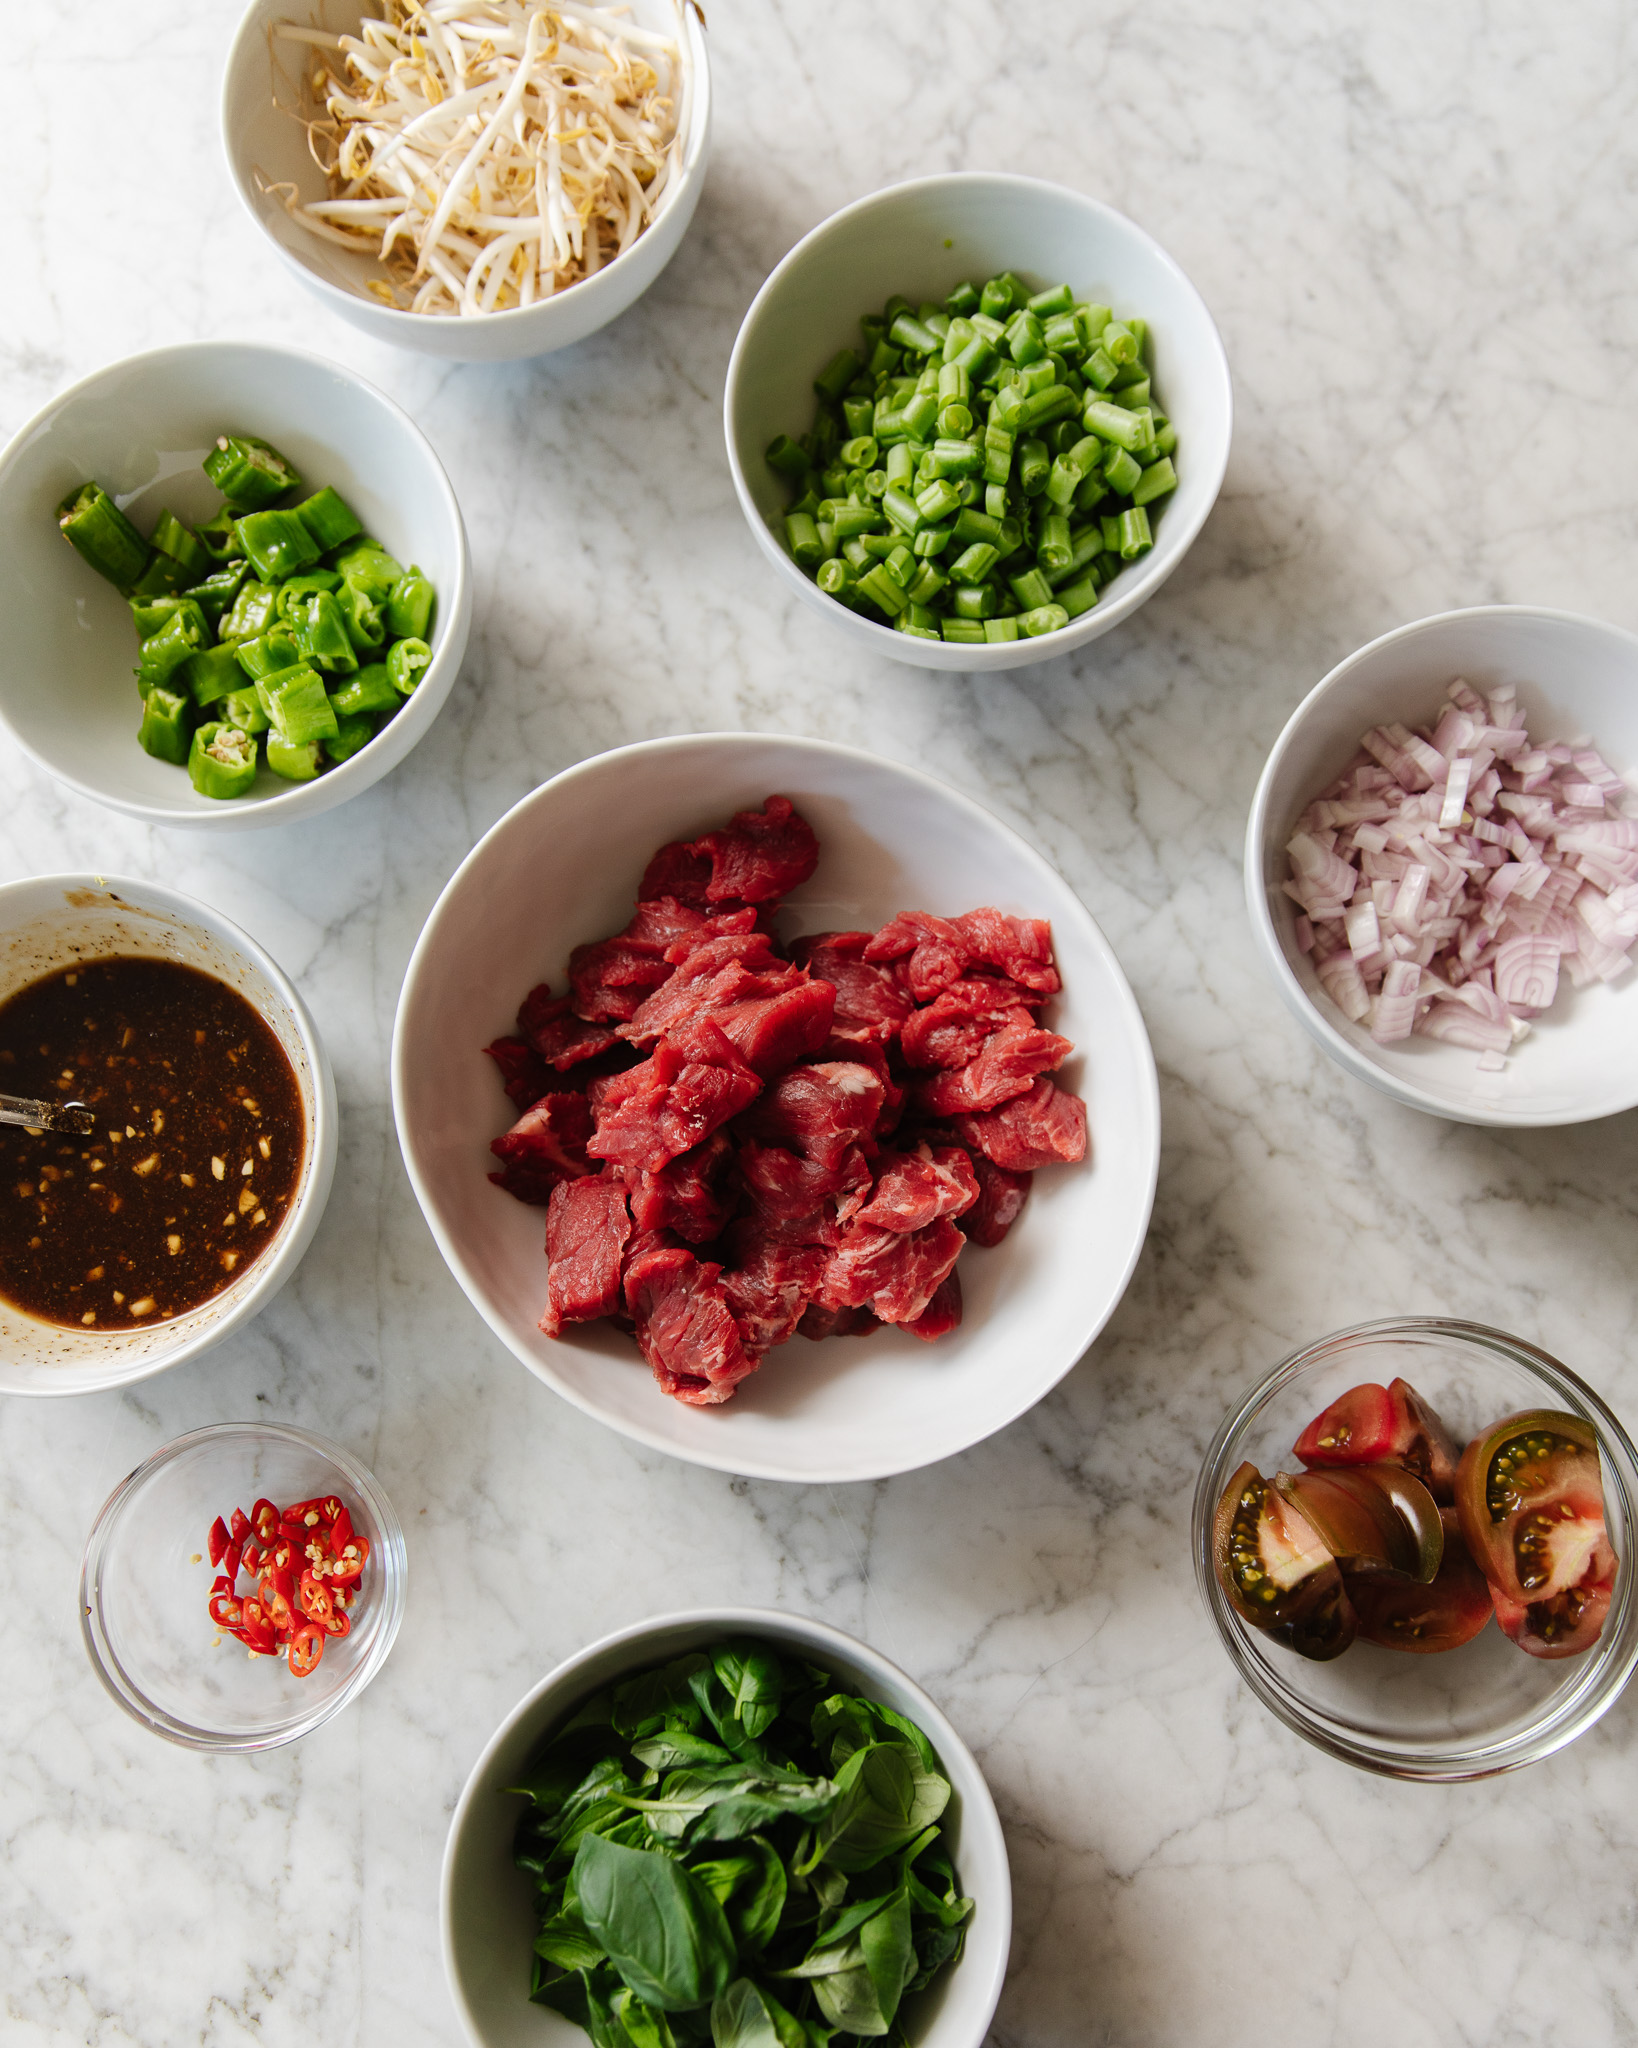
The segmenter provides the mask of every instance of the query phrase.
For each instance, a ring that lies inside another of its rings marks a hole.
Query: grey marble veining
[[[269,336],[349,361],[412,409],[448,464],[470,525],[479,601],[466,673],[434,732],[386,784],[306,827],[217,840],[145,831],[0,756],[0,876],[83,866],[166,878],[242,920],[303,985],[333,1052],[343,1108],[342,1157],[324,1231],[278,1304],[209,1357],[121,1396],[1,1407],[0,2039],[23,2048],[454,2043],[437,1954],[437,1867],[453,1798],[497,1719],[550,1664],[605,1628],[702,1598],[796,1606],[868,1636],[934,1691],[981,1756],[1007,1826],[1019,1908],[1013,1968],[992,2038],[1003,2048],[1240,2048],[1286,2036],[1347,2048],[1612,2048],[1638,2040],[1638,1770],[1630,1699],[1569,1753],[1502,1783],[1438,1791],[1374,1782],[1306,1749],[1238,1688],[1195,1600],[1186,1541],[1188,1489],[1225,1403],[1286,1348],[1358,1318],[1443,1309],[1500,1323],[1553,1349],[1635,1420],[1633,1118],[1509,1137],[1419,1119],[1339,1076],[1286,1018],[1254,962],[1239,900],[1239,836],[1258,765],[1292,704],[1343,653],[1399,621],[1478,600],[1550,602],[1638,626],[1635,17],[1612,0],[1568,10],[1151,0],[1146,4],[708,0],[719,105],[710,184],[678,260],[625,320],[562,357],[493,371],[433,364],[375,347],[289,282],[230,196],[213,127],[229,0],[8,10],[0,111],[9,167],[0,309],[0,430],[113,356],[194,335]],[[1095,1350],[1040,1408],[965,1458],[879,1486],[806,1490],[732,1481],[630,1446],[549,1396],[489,1337],[444,1270],[403,1178],[387,1108],[386,1054],[399,979],[423,917],[470,842],[539,779],[595,750],[651,734],[727,726],[813,732],[928,765],[1017,824],[1066,872],[1113,939],[1144,1007],[1161,1069],[1166,1142],[1153,1231],[1128,1297]],[[1189,270],[1221,324],[1237,382],[1238,432],[1223,499],[1183,569],[1135,620],[1074,658],[968,683],[855,656],[765,573],[733,501],[721,445],[720,394],[734,328],[767,268],[818,218],[882,182],[972,164],[1076,184],[1135,215]],[[410,1533],[410,1613],[388,1669],[357,1708],[298,1746],[258,1760],[197,1758],[146,1737],[97,1688],[77,1639],[73,1592],[84,1531],[114,1481],[181,1429],[251,1414],[293,1419],[348,1441],[380,1474]]]

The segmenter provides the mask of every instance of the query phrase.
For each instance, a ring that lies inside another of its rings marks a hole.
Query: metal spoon
[[[0,1123],[19,1125],[38,1131],[64,1132],[81,1135],[89,1134],[95,1127],[95,1114],[81,1102],[52,1103],[0,1093]]]

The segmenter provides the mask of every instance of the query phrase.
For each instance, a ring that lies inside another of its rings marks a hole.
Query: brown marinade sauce
[[[212,976],[161,958],[117,957],[89,961],[30,984],[0,1005],[0,1092],[50,1101],[82,1101],[98,1118],[89,1138],[0,1125],[0,1293],[18,1308],[55,1325],[121,1330],[182,1315],[230,1285],[271,1243],[297,1190],[304,1158],[305,1128],[299,1088],[288,1058],[272,1030],[240,994]]]

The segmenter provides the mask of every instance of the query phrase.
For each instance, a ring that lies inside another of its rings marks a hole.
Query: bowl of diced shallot
[[[1244,876],[1254,935],[1282,998],[1312,1037],[1343,1069],[1408,1106],[1460,1121],[1504,1127],[1557,1126],[1613,1115],[1638,1101],[1638,636],[1594,619],[1534,607],[1491,606],[1443,614],[1395,629],[1342,661],[1296,709],[1267,760],[1248,821]]]

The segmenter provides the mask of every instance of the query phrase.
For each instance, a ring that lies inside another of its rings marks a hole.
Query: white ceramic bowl
[[[1503,1073],[1482,1073],[1471,1050],[1419,1037],[1382,1047],[1332,1003],[1295,940],[1296,907],[1280,888],[1288,872],[1284,850],[1302,810],[1349,764],[1366,730],[1384,720],[1424,726],[1436,713],[1448,683],[1460,676],[1482,691],[1513,682],[1532,738],[1558,742],[1587,736],[1630,782],[1638,768],[1638,636],[1593,619],[1545,609],[1495,606],[1440,614],[1399,628],[1365,646],[1334,668],[1293,713],[1264,766],[1249,816],[1245,851],[1245,889],[1254,938],[1281,997],[1309,1034],[1344,1070],[1411,1108],[1469,1123],[1512,1127],[1565,1125],[1613,1114],[1638,1105],[1638,975],[1629,970],[1615,983],[1578,991],[1563,980],[1556,1001],[1509,1057]]]
[[[1008,1957],[1011,1927],[1011,1883],[1005,1843],[991,1794],[969,1748],[930,1697],[886,1657],[856,1639],[815,1620],[772,1611],[723,1607],[661,1616],[612,1634],[561,1664],[523,1698],[495,1733],[468,1777],[450,1826],[441,1876],[441,1921],[444,1972],[471,2048],[585,2048],[586,2035],[561,2016],[528,2000],[533,1920],[529,1883],[512,1862],[512,1841],[522,1802],[504,1795],[545,1737],[586,1697],[623,1675],[656,1665],[729,1635],[756,1635],[829,1671],[848,1691],[883,1703],[919,1725],[939,1755],[954,1792],[942,1826],[965,1893],[975,1901],[963,1956],[903,2011],[913,2048],[980,2048],[999,1999]]]
[[[252,0],[229,54],[222,93],[222,135],[228,166],[241,200],[289,270],[332,311],[382,341],[442,357],[479,362],[542,356],[583,339],[625,312],[657,279],[679,247],[703,188],[709,148],[710,75],[704,26],[686,0],[632,0],[637,24],[682,40],[687,91],[679,119],[686,137],[681,173],[664,196],[657,217],[629,248],[597,274],[538,304],[473,318],[417,314],[387,306],[367,292],[366,279],[381,272],[368,258],[319,239],[292,218],[268,184],[294,185],[304,202],[326,197],[326,182],[309,151],[303,123],[283,108],[312,108],[305,73],[286,46],[274,46],[270,31],[277,21],[295,21],[354,34],[361,19],[381,12],[352,0]]]
[[[42,977],[86,959],[127,954],[168,959],[212,975],[239,993],[269,1025],[289,1059],[300,1093],[307,1142],[300,1183],[272,1244],[223,1291],[181,1317],[125,1331],[64,1328],[29,1317],[0,1298],[0,1392],[43,1396],[91,1393],[134,1383],[201,1354],[268,1304],[298,1265],[319,1223],[328,1199],[336,1157],[337,1115],[332,1072],[315,1025],[300,996],[269,956],[242,930],[206,905],[153,883],[88,875],[47,876],[0,885],[0,1002]]]
[[[950,670],[997,670],[1041,661],[1073,651],[1112,629],[1156,592],[1186,554],[1217,497],[1225,471],[1232,429],[1232,387],[1222,343],[1203,300],[1174,260],[1135,223],[1097,200],[1041,180],[993,173],[953,173],[903,183],[863,198],[824,221],[793,248],[764,283],[741,325],[730,362],[725,397],[726,440],[736,493],[757,544],[787,587],[861,647],[921,666]],[[1008,268],[1037,289],[1054,283],[1148,321],[1156,399],[1177,427],[1179,486],[1157,509],[1154,550],[1120,572],[1092,609],[1056,633],[1014,643],[976,646],[920,640],[867,620],[824,594],[792,561],[778,536],[790,489],[765,462],[765,449],[780,432],[797,437],[811,427],[815,402],[811,381],[840,348],[859,343],[858,319],[897,292],[913,302],[943,299],[962,279],[978,284]]]
[[[230,831],[286,823],[324,811],[369,787],[403,759],[432,725],[458,675],[470,626],[471,581],[464,527],[448,478],[426,438],[398,406],[350,370],[302,352],[253,343],[201,342],[157,350],[111,364],[53,399],[0,453],[0,611],[8,625],[0,649],[0,721],[49,774],[82,794],[155,825]],[[147,533],[164,506],[189,521],[212,514],[222,501],[199,464],[222,430],[256,433],[286,452],[310,486],[333,485],[398,560],[421,566],[437,591],[430,666],[403,710],[353,759],[302,785],[262,770],[249,796],[221,802],[196,793],[185,770],[147,755],[136,742],[140,708],[134,677],[138,643],[127,604],[63,539],[56,527],[55,508],[75,485],[94,478]]]
[[[1136,1004],[1110,947],[1080,901],[1043,858],[979,805],[920,772],[821,741],[746,733],[661,739],[592,758],[542,786],[493,826],[457,871],[428,919],[407,972],[393,1039],[393,1104],[407,1170],[437,1242],[457,1279],[492,1329],[537,1376],[582,1409],[638,1441],[719,1470],[796,1481],[858,1481],[912,1469],[968,1448],[1022,1415],[1064,1376],[1103,1326],[1123,1293],[1145,1235],[1157,1172],[1159,1115],[1153,1058]],[[864,1341],[792,1339],[719,1408],[693,1408],[661,1395],[631,1339],[609,1324],[581,1325],[551,1341],[536,1326],[546,1296],[542,1214],[487,1183],[489,1143],[514,1117],[483,1046],[510,1030],[520,998],[543,978],[563,986],[570,948],[623,927],[648,856],[665,841],[695,835],[773,793],[786,794],[811,821],[822,845],[817,875],[787,901],[787,932],[878,926],[903,907],[952,914],[983,904],[1051,918],[1065,991],[1047,1015],[1077,1045],[1062,1078],[1087,1100],[1092,1149],[1085,1165],[1041,1171],[1024,1214],[1000,1247],[963,1253],[964,1324],[934,1346],[887,1329]]]

